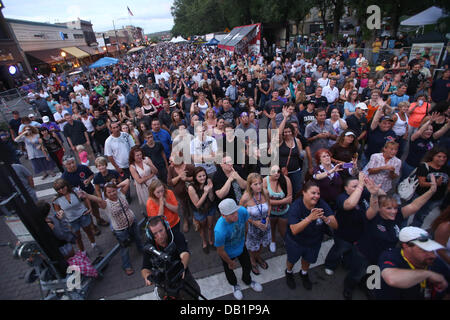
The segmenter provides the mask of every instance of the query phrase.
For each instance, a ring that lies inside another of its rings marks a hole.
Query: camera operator
[[[182,277],[184,284],[178,287],[175,294],[168,291],[163,282],[155,283],[156,285],[159,298],[166,299],[180,299],[182,300],[197,299],[200,292],[200,288],[189,270],[188,266],[190,255],[184,235],[181,232],[171,229],[163,218],[158,216],[149,219],[148,226],[147,235],[150,235],[149,240],[144,247],[145,249],[141,274],[144,279],[147,286],[152,285],[154,280],[151,275],[157,277],[156,272],[160,273],[155,264],[155,255],[148,250],[149,245],[158,251],[167,254],[171,261],[181,260],[184,270]],[[195,298],[185,290],[191,291],[196,291],[194,294]]]

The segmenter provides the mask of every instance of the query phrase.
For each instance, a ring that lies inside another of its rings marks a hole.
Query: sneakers
[[[272,253],[275,253],[276,251],[276,244],[275,242],[271,242],[269,248]]]
[[[300,270],[300,273],[299,273],[302,280],[302,283],[303,285],[306,290],[312,290],[312,283],[309,278],[309,274],[308,273],[304,275]]]
[[[235,285],[234,287],[233,285],[233,296],[238,300],[242,300],[243,296],[241,289],[239,285]]]
[[[296,284],[294,279],[294,275],[293,272],[289,273],[285,269],[285,274],[287,286],[291,289],[295,289],[296,288]]]
[[[250,285],[251,288],[256,292],[261,292],[263,289],[261,284],[257,282],[253,281],[252,281]]]
[[[325,273],[330,276],[334,275],[334,271],[330,269],[326,268],[325,269]]]

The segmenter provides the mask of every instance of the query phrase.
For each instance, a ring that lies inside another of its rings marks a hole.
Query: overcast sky
[[[53,23],[58,22],[65,22],[79,19],[91,21],[95,32],[100,32],[113,29],[113,19],[117,29],[130,24],[143,28],[146,34],[161,31],[170,30],[173,26],[173,20],[170,10],[173,0],[130,0],[126,1],[122,0],[3,0],[4,7],[3,14],[5,17],[32,21]],[[127,6],[129,7],[134,16],[130,17],[127,10]]]

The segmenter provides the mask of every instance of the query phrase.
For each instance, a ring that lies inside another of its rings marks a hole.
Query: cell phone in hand
[[[344,163],[342,166],[342,168],[346,169],[353,168],[353,163],[349,162],[351,163]]]

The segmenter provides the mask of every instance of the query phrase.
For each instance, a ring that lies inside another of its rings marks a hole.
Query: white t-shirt
[[[62,110],[61,114],[57,112],[53,114],[55,121],[56,122],[60,120],[64,120],[64,115],[69,113],[68,111],[64,110]],[[60,128],[62,132],[64,128],[66,122],[62,122],[64,123],[58,123],[58,124]]]
[[[85,109],[90,109],[90,105],[89,101],[90,99],[89,95],[85,94],[87,95],[82,96],[84,95],[81,96],[82,103]]]
[[[323,96],[327,98],[328,103],[333,103],[338,97],[339,99],[339,91],[337,87],[333,87],[333,89],[332,90],[330,86],[327,86],[323,88],[322,95]]]
[[[122,94],[118,95],[117,97],[119,101],[121,106],[122,106],[126,104],[126,97]]]
[[[106,139],[105,144],[104,151],[106,156],[112,156],[116,163],[120,168],[129,168],[129,153],[131,149],[135,144],[133,138],[128,133],[122,132],[120,136],[116,138],[111,135]]]
[[[327,78],[325,79],[321,78],[317,80],[318,83],[320,87],[325,88],[329,83],[329,79]]]
[[[88,133],[90,133],[94,131],[94,128],[91,121],[92,121],[93,117],[92,116],[88,116],[88,117],[85,121],[82,116],[80,119],[83,123],[86,128]]]
[[[191,141],[190,148],[190,153],[192,157],[194,155],[199,156],[204,156],[202,157],[211,156],[213,152],[216,154],[218,149],[216,140],[214,138],[207,136],[204,142],[197,138],[195,138]],[[203,163],[195,163],[195,166],[201,166],[206,169],[207,174],[215,173],[216,168],[214,163],[207,163],[206,164],[204,160]]]
[[[83,89],[85,89],[83,85],[81,84],[79,84],[75,86],[74,85],[73,89],[75,93],[77,93]]]

